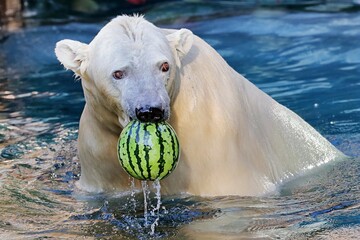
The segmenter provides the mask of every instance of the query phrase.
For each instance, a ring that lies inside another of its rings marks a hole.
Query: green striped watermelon
[[[120,135],[118,142],[118,156],[120,163],[126,172],[136,179],[143,180],[161,180],[170,174],[175,168],[177,164],[179,156],[179,143],[175,132],[171,126],[166,122],[156,123],[141,122],[136,120],[133,120],[124,128]]]

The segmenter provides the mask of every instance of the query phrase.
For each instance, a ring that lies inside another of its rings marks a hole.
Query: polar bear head
[[[187,28],[174,31],[161,29],[148,22],[141,16],[119,16],[104,26],[92,41],[88,44],[66,39],[58,42],[55,49],[56,56],[65,68],[72,70],[81,80],[87,105],[101,118],[108,114],[116,116],[122,128],[131,119],[137,119],[141,121],[149,121],[154,122],[169,119],[171,101],[175,91],[181,60],[190,50],[193,40],[193,34]]]

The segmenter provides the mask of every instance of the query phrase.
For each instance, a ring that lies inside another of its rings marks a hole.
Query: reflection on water
[[[278,101],[296,112],[328,138],[334,145],[353,158],[346,161],[329,164],[283,184],[277,192],[263,197],[233,197],[203,198],[192,196],[163,196],[154,238],[185,239],[328,239],[355,238],[360,235],[360,110],[360,57],[359,32],[360,20],[357,12],[321,13],[275,9],[271,10],[242,8],[227,14],[220,11],[229,9],[229,5],[223,8],[212,5],[179,2],[177,6],[186,6],[187,12],[182,15],[178,10],[167,16],[166,4],[146,9],[148,18],[165,24],[167,19],[174,24],[166,27],[187,27],[213,45],[233,67]],[[151,228],[145,226],[143,193],[120,193],[116,195],[98,195],[79,192],[74,186],[80,172],[76,151],[77,126],[84,102],[80,81],[74,81],[71,72],[65,72],[57,62],[53,53],[55,42],[61,39],[68,38],[89,42],[104,23],[101,19],[98,23],[75,23],[29,27],[7,35],[0,43],[0,224],[2,239],[69,238],[150,239]],[[155,196],[151,195],[150,207],[157,204]],[[148,215],[149,221],[154,222],[154,216]],[[229,16],[212,20],[213,16]]]

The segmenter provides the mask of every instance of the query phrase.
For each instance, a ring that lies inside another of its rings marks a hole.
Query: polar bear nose
[[[136,116],[140,122],[159,122],[163,120],[164,120],[164,110],[159,108],[149,107],[145,107],[147,108],[136,108],[135,110]]]

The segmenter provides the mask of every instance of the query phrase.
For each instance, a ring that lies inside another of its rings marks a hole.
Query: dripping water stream
[[[157,227],[159,223],[161,203],[161,188],[160,181],[156,180],[152,183],[152,187],[155,191],[155,196],[156,202],[155,206],[151,204],[151,189],[147,181],[142,181],[142,188],[144,200],[144,227],[147,228],[150,226],[150,233],[149,233],[152,237],[155,233],[156,227]],[[135,191],[133,190],[131,194],[131,200],[132,202],[136,202],[134,196],[135,198]],[[130,186],[134,187],[134,179],[131,184],[133,184]]]
[[[152,184],[154,189],[156,190],[155,193],[156,194],[155,197],[157,201],[156,202],[156,206],[152,209],[151,214],[155,219],[155,220],[151,225],[151,230],[150,235],[154,235],[155,231],[155,229],[158,225],[160,211],[161,203],[161,187],[160,182],[159,180],[155,180]]]

